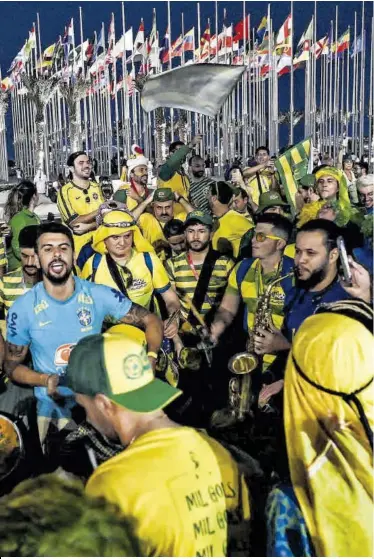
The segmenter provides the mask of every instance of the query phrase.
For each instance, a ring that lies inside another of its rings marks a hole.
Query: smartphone
[[[340,260],[344,282],[348,285],[352,285],[352,275],[349,263],[346,249],[344,240],[342,236],[337,237],[337,246],[339,253]]]

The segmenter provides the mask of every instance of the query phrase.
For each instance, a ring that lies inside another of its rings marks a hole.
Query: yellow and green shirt
[[[105,200],[102,194],[100,186],[96,183],[90,181],[88,188],[84,189],[78,187],[72,182],[65,184],[58,192],[57,204],[63,223],[69,226],[74,220],[80,216],[95,212]],[[87,242],[91,241],[93,233],[88,232],[82,235],[74,235],[75,250],[75,254],[78,255],[80,250]],[[86,195],[83,190],[87,191]]]
[[[218,307],[220,303],[227,284],[229,275],[234,266],[234,261],[227,256],[221,255],[216,261],[214,267],[209,283],[206,295],[200,313],[205,316],[213,307]],[[168,260],[165,265],[171,284],[180,296],[187,295],[190,300],[193,299],[198,280],[195,276],[193,271],[187,259],[187,253],[185,252]],[[181,309],[183,317],[186,321],[190,310],[190,304],[181,298]],[[204,264],[194,265],[198,277]]]
[[[134,525],[135,535],[140,545],[141,557],[197,557],[248,556],[251,511],[249,492],[243,476],[231,454],[215,440],[189,427],[177,427],[154,430],[139,436],[126,450],[101,464],[91,476],[86,486],[87,495],[101,497],[118,506],[123,515]]]
[[[283,256],[281,268],[267,274],[263,274],[259,259],[249,258],[238,263],[230,274],[226,293],[240,296],[245,305],[243,326],[246,331],[253,330],[256,313],[260,296],[264,293],[268,285],[274,280],[292,272],[294,264],[293,259],[287,256]],[[281,329],[284,319],[284,307],[286,296],[291,290],[293,286],[292,277],[288,277],[275,285],[271,290],[270,305],[272,321],[276,329]],[[265,370],[275,358],[275,355],[265,354],[263,359],[264,363]]]
[[[166,271],[159,258],[154,253],[147,253],[148,257],[151,261],[151,265],[148,268],[144,253],[133,250],[130,258],[126,264],[126,268],[130,271],[132,278],[132,284],[127,289],[127,296],[134,302],[146,308],[150,307],[153,293],[156,292],[161,294],[168,290],[171,286]],[[118,290],[118,286],[113,279],[110,272],[105,255],[104,254],[101,258],[94,276],[94,282],[100,284],[108,286]],[[95,254],[89,258],[83,267],[80,277],[87,280],[92,280]],[[122,267],[118,265],[117,267],[126,284],[128,277],[123,271]]]
[[[4,315],[6,319],[9,310],[15,301],[18,298],[30,290],[34,286],[31,284],[26,284],[24,281],[22,269],[20,268],[16,270],[8,273],[0,279],[0,304],[4,309]],[[5,333],[5,323],[0,321],[1,330]]]
[[[7,265],[7,260],[6,249],[5,245],[4,238],[3,236],[0,236],[0,267],[6,267]]]

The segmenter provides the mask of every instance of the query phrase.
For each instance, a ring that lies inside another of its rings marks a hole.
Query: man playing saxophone
[[[237,264],[230,275],[228,284],[221,304],[211,326],[211,341],[216,344],[225,330],[231,324],[239,309],[240,303],[244,302],[244,328],[248,332],[249,342],[247,349],[256,353],[256,347],[254,336],[260,334],[263,329],[271,329],[276,335],[280,330],[284,317],[284,303],[286,296],[292,289],[292,273],[294,265],[293,259],[283,254],[292,231],[292,225],[288,219],[280,215],[274,214],[265,214],[258,219],[252,241],[252,258],[245,259]],[[264,372],[276,357],[271,354],[264,354],[260,360],[258,370]],[[260,388],[262,383],[260,374],[258,378],[257,387]]]

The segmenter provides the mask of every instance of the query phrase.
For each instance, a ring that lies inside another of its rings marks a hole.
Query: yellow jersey
[[[90,181],[87,189],[78,188],[72,181],[61,187],[58,192],[57,201],[58,208],[61,215],[63,224],[70,226],[70,223],[80,216],[96,211],[105,200],[102,194],[100,186],[96,183]],[[93,232],[89,232],[82,235],[74,235],[75,254],[78,255],[81,249],[84,245],[92,240]]]
[[[135,534],[140,544],[142,556],[175,557],[225,557],[229,549],[233,556],[248,554],[250,510],[249,493],[244,479],[230,453],[215,440],[189,427],[179,427],[154,430],[141,435],[124,451],[100,465],[95,471],[86,485],[88,495],[103,497],[117,505],[128,520],[134,523]]]
[[[130,258],[126,264],[126,269],[130,271],[132,278],[132,283],[127,289],[127,294],[131,301],[149,309],[151,302],[153,293],[156,292],[161,294],[168,290],[171,286],[167,273],[160,260],[154,253],[147,253],[147,258],[151,260],[148,266],[146,260],[145,253],[137,252],[134,248]],[[118,290],[119,288],[112,276],[109,269],[105,255],[102,256],[96,270],[93,270],[95,255],[92,255],[85,264],[80,275],[83,279],[93,281],[96,283],[108,286]],[[118,270],[126,284],[128,280],[128,273],[126,274],[121,266],[117,265]]]
[[[161,240],[166,242],[166,239],[164,235],[163,230],[165,223],[158,221],[155,216],[149,213],[144,213],[139,217],[138,224],[139,228],[140,228],[145,239],[149,241],[153,246],[156,242]],[[174,219],[178,219],[184,222],[187,215],[185,211],[178,213],[174,212]]]
[[[253,228],[253,224],[246,218],[234,210],[229,210],[215,222],[214,232],[212,242],[213,249],[223,253],[227,253],[226,249],[232,249],[232,255],[236,258],[239,253],[240,243],[243,236],[249,229]]]
[[[247,184],[246,190],[250,192],[253,202],[258,205],[259,203],[259,198],[261,193],[266,192],[270,190],[272,185],[272,176],[265,172],[260,172],[255,174],[252,178],[250,178]],[[260,181],[260,186],[258,185]]]

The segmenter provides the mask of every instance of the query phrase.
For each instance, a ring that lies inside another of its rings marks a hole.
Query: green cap
[[[179,389],[175,388],[155,377],[144,347],[139,341],[129,334],[127,326],[122,324],[113,327],[105,333],[88,336],[80,340],[71,352],[67,369],[66,380],[66,385],[75,392],[92,397],[100,393],[105,395],[115,403],[127,409],[135,412],[146,413],[162,409],[182,393]]]
[[[174,194],[171,188],[159,188],[154,191],[153,202],[159,202],[174,201]]]
[[[302,186],[306,187],[311,188],[315,185],[315,182],[316,178],[314,174],[305,174],[299,181],[299,185]]]
[[[199,210],[196,210],[189,213],[185,221],[184,225],[185,229],[189,224],[193,222],[197,222],[212,228],[213,224],[213,220],[211,216],[207,213]]]
[[[258,208],[257,213],[260,213],[266,209],[271,207],[278,206],[289,206],[289,204],[283,201],[283,200],[279,193],[274,191],[269,191],[261,194],[259,198],[259,204]]]

